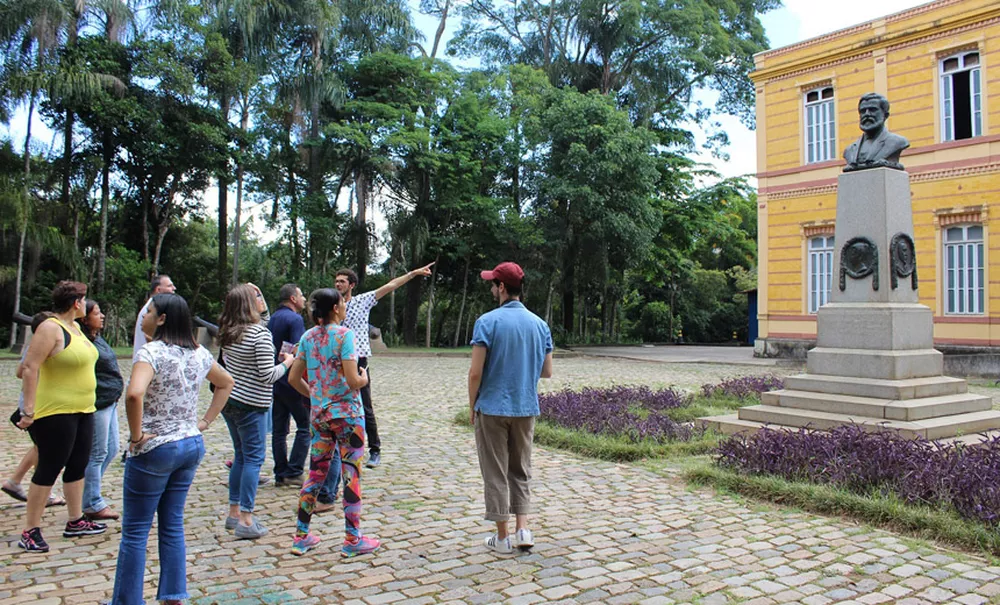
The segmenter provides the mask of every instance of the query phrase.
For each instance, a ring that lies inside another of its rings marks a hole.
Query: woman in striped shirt
[[[258,539],[269,531],[252,516],[260,471],[265,459],[267,421],[273,397],[272,384],[285,375],[293,360],[291,355],[283,355],[281,363],[274,365],[275,352],[271,334],[266,326],[267,308],[260,291],[254,284],[241,284],[232,288],[227,295],[219,322],[218,336],[225,367],[235,379],[235,387],[222,413],[230,432],[234,447],[234,457],[229,478],[229,511],[225,526],[240,539]]]

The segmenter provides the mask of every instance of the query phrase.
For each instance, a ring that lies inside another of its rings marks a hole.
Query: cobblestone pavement
[[[383,467],[364,473],[363,530],[385,540],[377,555],[344,561],[336,555],[344,527],[340,510],[316,517],[313,528],[325,539],[318,549],[301,558],[289,554],[297,492],[289,488],[263,487],[258,494],[259,516],[272,533],[258,542],[238,541],[223,529],[226,495],[224,461],[231,447],[222,421],[215,423],[207,435],[208,450],[189,497],[187,520],[189,585],[195,605],[297,602],[357,605],[463,603],[785,603],[983,603],[1000,597],[1000,570],[981,559],[853,523],[720,496],[709,490],[690,490],[671,473],[659,473],[644,466],[606,463],[538,447],[535,454],[536,547],[531,553],[504,557],[487,552],[481,544],[491,526],[482,520],[482,496],[471,431],[452,425],[452,418],[465,404],[466,359],[380,358],[373,365],[373,392],[385,443]],[[53,549],[46,555],[22,555],[16,547],[24,507],[0,505],[0,603],[94,603],[110,596],[119,535],[117,523],[106,535],[70,540],[60,537],[65,508],[47,509],[43,529]],[[556,378],[543,384],[548,390],[571,386],[644,383],[691,388],[757,368],[566,358],[555,363]],[[25,447],[26,437],[6,423],[0,430],[0,466],[9,470]],[[16,393],[12,362],[0,362],[0,397],[6,410]],[[106,496],[120,504],[122,466],[116,462],[108,472]],[[146,579],[146,599],[154,599],[157,567],[154,533]]]

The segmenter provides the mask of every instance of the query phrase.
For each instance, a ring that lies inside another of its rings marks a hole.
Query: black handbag
[[[222,349],[221,346],[218,354],[217,363],[225,370],[225,364],[224,362]],[[209,385],[210,392],[214,393],[216,389],[214,384],[210,382]]]
[[[10,420],[13,425],[20,430],[25,430],[16,425],[20,422],[22,418],[22,414],[19,407],[10,415]]]

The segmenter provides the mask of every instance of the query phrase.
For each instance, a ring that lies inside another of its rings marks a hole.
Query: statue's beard
[[[868,132],[875,130],[879,128],[880,124],[877,120],[872,119],[870,120],[862,120],[860,126],[863,131]]]

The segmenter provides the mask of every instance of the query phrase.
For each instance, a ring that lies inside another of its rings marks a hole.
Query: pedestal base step
[[[767,406],[796,409],[864,417],[873,419],[911,421],[990,410],[993,402],[990,397],[967,393],[963,393],[904,400],[897,400],[785,389],[761,394],[761,403]]]
[[[897,380],[851,377],[816,374],[799,374],[784,378],[785,389],[892,400],[903,400],[959,394],[967,392],[967,382],[963,379],[944,376],[937,376]]]
[[[740,420],[748,420],[768,424],[792,427],[808,427],[820,430],[828,430],[839,426],[853,423],[861,426],[866,430],[895,430],[908,437],[922,437],[928,439],[939,439],[990,430],[1000,429],[1000,411],[990,410],[966,413],[912,421],[886,419],[809,410],[805,410],[765,405],[758,405],[739,408],[738,413]]]
[[[914,438],[918,436],[933,440],[971,444],[978,444],[985,438],[1000,436],[1000,413],[991,411],[965,415],[975,417],[965,419],[956,426],[919,426],[928,422],[897,422],[887,421],[863,423],[864,418],[853,419],[840,415],[841,419],[853,420],[867,430],[896,430],[905,437]],[[798,431],[803,425],[791,425],[741,418],[736,413],[709,417],[699,418],[697,422],[709,429],[726,435],[741,434],[751,435],[762,429]],[[827,430],[851,422],[834,422],[832,418],[826,418],[817,422],[808,423],[808,427],[820,430]],[[839,416],[829,414],[825,416]]]
[[[933,349],[901,350],[872,350],[817,347],[807,352],[807,370],[808,374],[829,375],[856,378],[892,380],[903,380],[916,378],[941,376],[943,372],[943,354]]]

